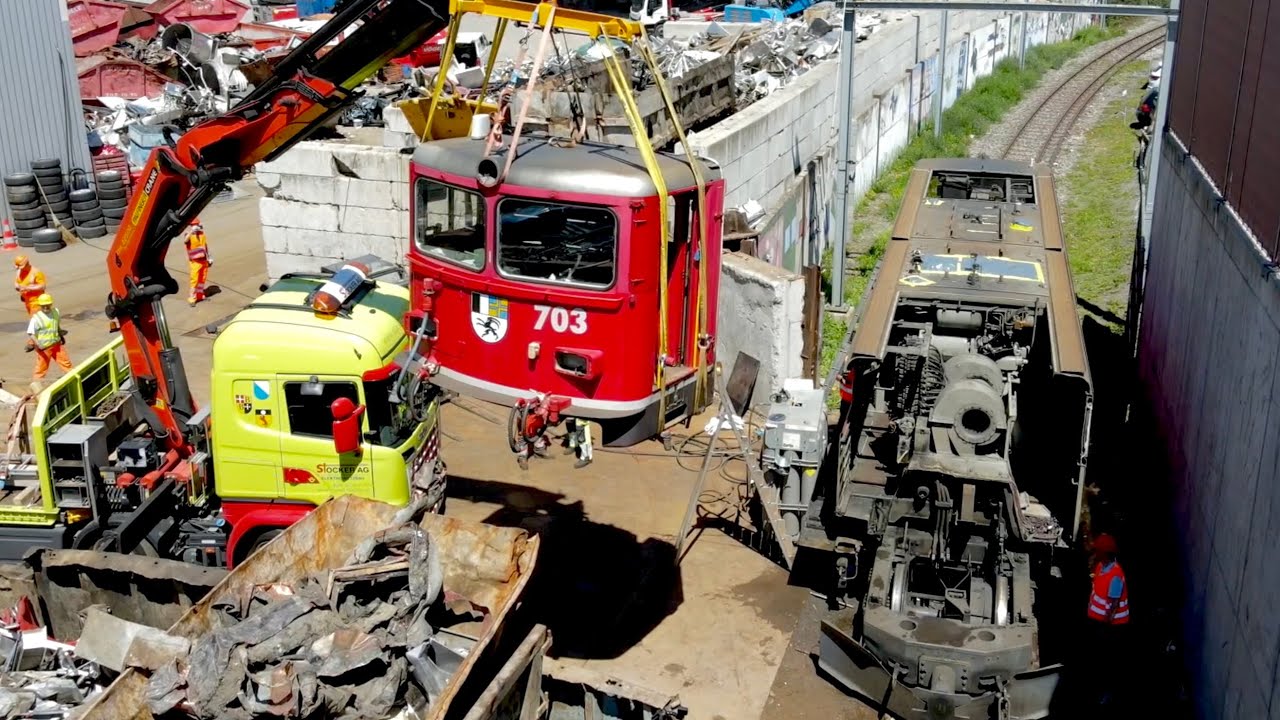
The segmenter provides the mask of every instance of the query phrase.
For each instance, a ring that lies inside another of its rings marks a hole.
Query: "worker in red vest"
[[[1089,640],[1087,644],[1090,662],[1097,674],[1095,680],[1099,704],[1106,705],[1110,703],[1114,691],[1119,688],[1118,677],[1123,671],[1128,642],[1127,628],[1130,622],[1130,610],[1127,579],[1117,559],[1117,543],[1111,535],[1102,532],[1093,540],[1092,581],[1086,616]]]
[[[191,288],[188,303],[193,306],[204,300],[210,262],[209,257],[207,239],[200,222],[197,217],[190,222],[190,230],[185,241],[185,245],[188,256]]]

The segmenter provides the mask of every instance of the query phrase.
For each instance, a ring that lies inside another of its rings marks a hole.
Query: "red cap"
[[[1109,534],[1105,533],[1101,533],[1093,541],[1093,550],[1098,553],[1115,555],[1117,552],[1117,544],[1114,538]]]
[[[189,224],[191,227],[199,226],[202,224],[199,218],[198,217],[192,219]]]

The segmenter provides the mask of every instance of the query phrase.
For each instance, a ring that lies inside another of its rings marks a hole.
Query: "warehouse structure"
[[[1175,537],[1179,540],[1184,590],[1183,630],[1190,675],[1201,718],[1262,718],[1280,713],[1277,660],[1280,655],[1280,570],[1273,559],[1280,550],[1280,348],[1280,198],[1273,187],[1280,157],[1274,134],[1280,112],[1280,13],[1268,14],[1269,3],[1250,0],[1183,0],[1168,106],[1168,118],[1155,186],[1155,201],[1138,351],[1138,369],[1159,450],[1173,487]],[[1137,480],[1155,476],[1145,461]],[[1146,483],[1138,492],[1149,496],[1152,488]]]
[[[65,172],[92,171],[84,123],[65,0],[7,0],[0,3],[0,68],[0,106],[3,110],[3,119],[0,123],[0,174],[30,171],[30,161],[58,157]],[[0,217],[10,218],[11,214],[4,197],[0,197]]]

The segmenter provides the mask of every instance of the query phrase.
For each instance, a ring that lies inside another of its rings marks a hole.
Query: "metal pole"
[[[1019,68],[1024,70],[1027,49],[1028,27],[1028,23],[1029,17],[1026,11],[1021,13],[1021,33],[1019,59]]]
[[[852,159],[852,124],[854,117],[854,60],[856,40],[856,10],[847,5],[843,17],[841,42],[838,95],[838,140],[835,191],[837,212],[833,242],[832,293],[829,304],[836,308],[844,308],[845,260],[846,246],[849,239],[849,220],[851,212],[851,187],[856,175],[856,165]]]
[[[944,92],[948,35],[948,22],[949,12],[943,10],[940,14],[940,46],[938,56],[938,66],[936,96],[934,100],[934,137],[941,137],[942,130],[943,96]]]
[[[1159,165],[1168,113],[1170,95],[1169,90],[1172,79],[1172,71],[1178,25],[1178,16],[1169,16],[1166,26],[1166,35],[1163,52],[1163,70],[1159,90],[1159,94],[1148,153],[1147,186],[1143,205],[1141,225],[1143,230],[1144,244],[1149,252],[1150,240],[1150,230],[1153,216]],[[1181,0],[1171,0],[1171,9],[1176,11]]]

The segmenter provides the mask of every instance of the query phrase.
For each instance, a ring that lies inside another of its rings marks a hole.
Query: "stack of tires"
[[[72,190],[69,195],[77,235],[83,239],[92,239],[101,238],[107,235],[106,221],[95,190],[87,188],[83,189]]]
[[[60,160],[55,158],[31,161],[31,166],[40,190],[40,199],[50,226],[54,225],[53,218],[56,217],[64,226],[70,225],[73,218]]]
[[[121,172],[110,170],[99,172],[96,176],[97,198],[105,224],[106,231],[114,235],[120,224],[124,215],[127,203],[127,193]]]
[[[35,176],[29,173],[14,173],[4,177],[6,199],[13,216],[13,224],[18,244],[23,247],[33,247],[33,235],[36,231],[47,227],[47,222]]]

